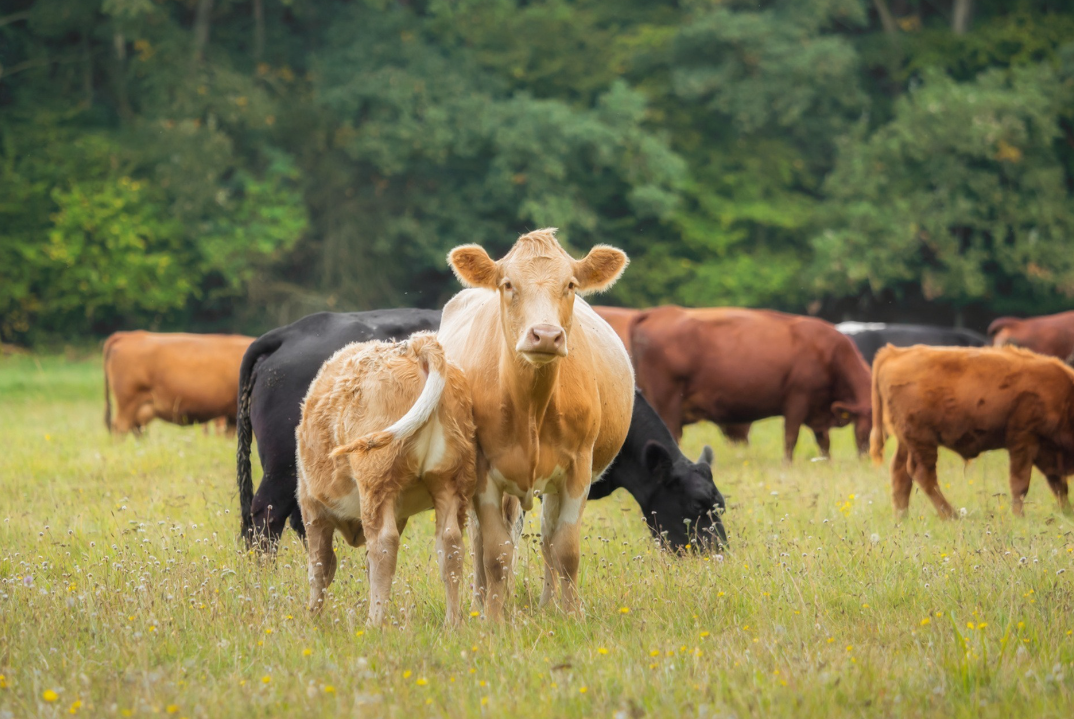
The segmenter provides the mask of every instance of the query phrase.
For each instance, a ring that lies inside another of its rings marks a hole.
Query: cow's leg
[[[569,491],[571,483],[568,482],[561,497],[557,522],[551,544],[553,567],[559,575],[563,605],[568,612],[577,613],[581,610],[578,589],[578,573],[580,561],[580,533],[581,519],[588,493],[588,483],[583,484],[581,491],[577,496],[572,496]],[[592,467],[592,460],[579,460],[587,468]]]
[[[1047,478],[1049,486],[1056,498],[1062,512],[1066,514],[1072,514],[1072,509],[1068,495],[1068,483],[1066,478],[1059,474],[1048,473]]]
[[[1009,451],[1010,459],[1010,486],[1013,515],[1023,516],[1024,499],[1029,489],[1033,464],[1037,451],[1037,447],[1031,443],[1015,442]]]
[[[825,429],[812,429],[822,457],[826,458],[830,458],[830,439],[829,430]]]
[[[544,576],[542,594],[540,598],[540,606],[544,606],[555,597],[555,578],[556,574],[553,547],[553,537],[558,526],[561,502],[561,497],[559,493],[546,494],[541,497],[542,507],[541,549],[544,562]]]
[[[449,625],[459,625],[461,618],[459,592],[459,586],[463,579],[463,554],[464,550],[460,523],[461,515],[460,508],[465,507],[465,500],[457,496],[454,490],[455,482],[450,488],[446,487],[433,498],[436,524],[436,552],[446,593],[446,610],[445,623]]]
[[[793,455],[801,427],[807,417],[808,409],[807,403],[793,396],[784,407],[784,435],[785,462],[790,463],[793,459]]]
[[[156,415],[154,407],[151,402],[144,403],[137,408],[134,414],[132,429],[138,437],[142,437],[142,432],[146,426],[154,419]]]
[[[936,469],[937,454],[936,447],[916,451],[910,450],[910,466],[913,477],[920,487],[929,497],[942,519],[950,519],[955,517],[953,507],[949,504],[939,488]]]
[[[396,570],[398,551],[400,543],[400,533],[395,514],[395,498],[388,496],[377,506],[366,509],[368,500],[366,496],[362,496],[362,517],[363,530],[366,537],[370,592],[368,621],[371,626],[380,626],[384,622],[390,597],[391,585]]]
[[[902,443],[898,442],[896,448],[896,452],[891,464],[892,499],[897,518],[901,519],[906,516],[913,484],[913,480],[908,469],[908,454]]]
[[[480,550],[475,545],[475,552],[480,551],[480,556],[475,558],[475,565],[480,565],[483,571],[475,577],[475,604],[484,607],[486,619],[495,622],[503,622],[503,609],[513,561],[514,546],[503,513],[503,492],[486,477],[483,488],[474,495],[473,503],[479,529]]]
[[[318,514],[316,508],[308,508],[306,513],[313,516],[307,526],[308,548],[308,575],[310,590],[308,610],[317,614],[323,607],[327,588],[333,580],[336,570],[336,558],[333,548],[334,525],[326,517]]]

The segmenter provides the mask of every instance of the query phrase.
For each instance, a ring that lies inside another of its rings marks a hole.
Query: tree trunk
[[[208,40],[211,26],[211,14],[214,0],[198,0],[193,28],[194,38],[193,64],[196,68],[201,63]]]
[[[253,0],[254,31],[253,46],[253,57],[255,64],[260,62],[263,56],[265,37],[265,28],[263,6],[263,0]]]
[[[954,0],[952,20],[952,30],[957,35],[963,35],[968,30],[972,13],[972,0]]]
[[[116,31],[113,35],[113,41],[115,53],[115,76],[114,74],[116,97],[118,111],[121,117],[128,118],[132,115],[127,89],[126,76],[126,60],[127,56],[125,35]]]
[[[898,32],[898,27],[888,6],[886,0],[873,0],[873,3],[879,15],[885,34],[894,35]]]

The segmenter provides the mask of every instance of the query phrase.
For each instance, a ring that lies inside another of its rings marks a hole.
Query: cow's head
[[[727,536],[721,518],[726,506],[724,498],[715,485],[712,474],[713,453],[711,447],[706,446],[696,464],[683,456],[674,457],[664,445],[657,441],[649,441],[643,449],[643,462],[656,489],[642,508],[647,524],[654,535],[662,537],[671,551],[680,552],[695,548],[702,551],[714,550],[727,546]]]
[[[506,342],[516,355],[533,365],[542,366],[567,355],[567,340],[572,325],[575,296],[606,290],[619,278],[628,263],[627,255],[618,249],[603,245],[595,247],[582,260],[574,260],[560,247],[553,228],[531,232],[522,236],[503,259],[494,262],[479,245],[458,246],[449,254],[449,262],[461,282],[466,286],[494,290],[500,294],[501,322]]]
[[[859,455],[865,455],[869,449],[869,438],[872,427],[872,409],[871,404],[853,404],[836,400],[831,407],[834,418],[834,426],[840,427],[845,426],[853,422],[856,442]]]

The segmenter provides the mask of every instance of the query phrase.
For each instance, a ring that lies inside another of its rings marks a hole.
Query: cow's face
[[[596,246],[583,260],[573,260],[561,247],[555,237],[553,229],[536,231],[522,236],[503,259],[494,263],[480,246],[472,245],[457,247],[449,254],[449,262],[463,284],[497,291],[499,295],[501,325],[507,344],[518,357],[532,365],[543,366],[567,355],[576,296],[604,290],[616,281],[628,263],[625,253],[612,247]]]
[[[683,457],[674,458],[663,445],[655,441],[649,441],[643,451],[643,459],[651,481],[657,488],[643,509],[646,521],[653,534],[662,538],[670,550],[680,552],[692,550],[713,551],[727,546],[727,536],[721,517],[726,507],[725,500],[713,482],[711,466],[713,458],[712,448],[706,446],[696,464]]]
[[[843,402],[833,402],[832,409],[835,426],[840,427],[853,423],[857,448],[860,455],[865,455],[869,449],[869,439],[872,426],[872,408],[870,404],[854,405]]]

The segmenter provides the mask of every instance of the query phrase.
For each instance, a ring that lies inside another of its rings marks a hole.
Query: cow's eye
[[[568,283],[568,290],[573,291],[576,289],[576,283],[572,281]]]
[[[511,282],[510,281],[506,281],[502,284],[502,288],[506,291],[511,291],[513,290],[513,286]]]

